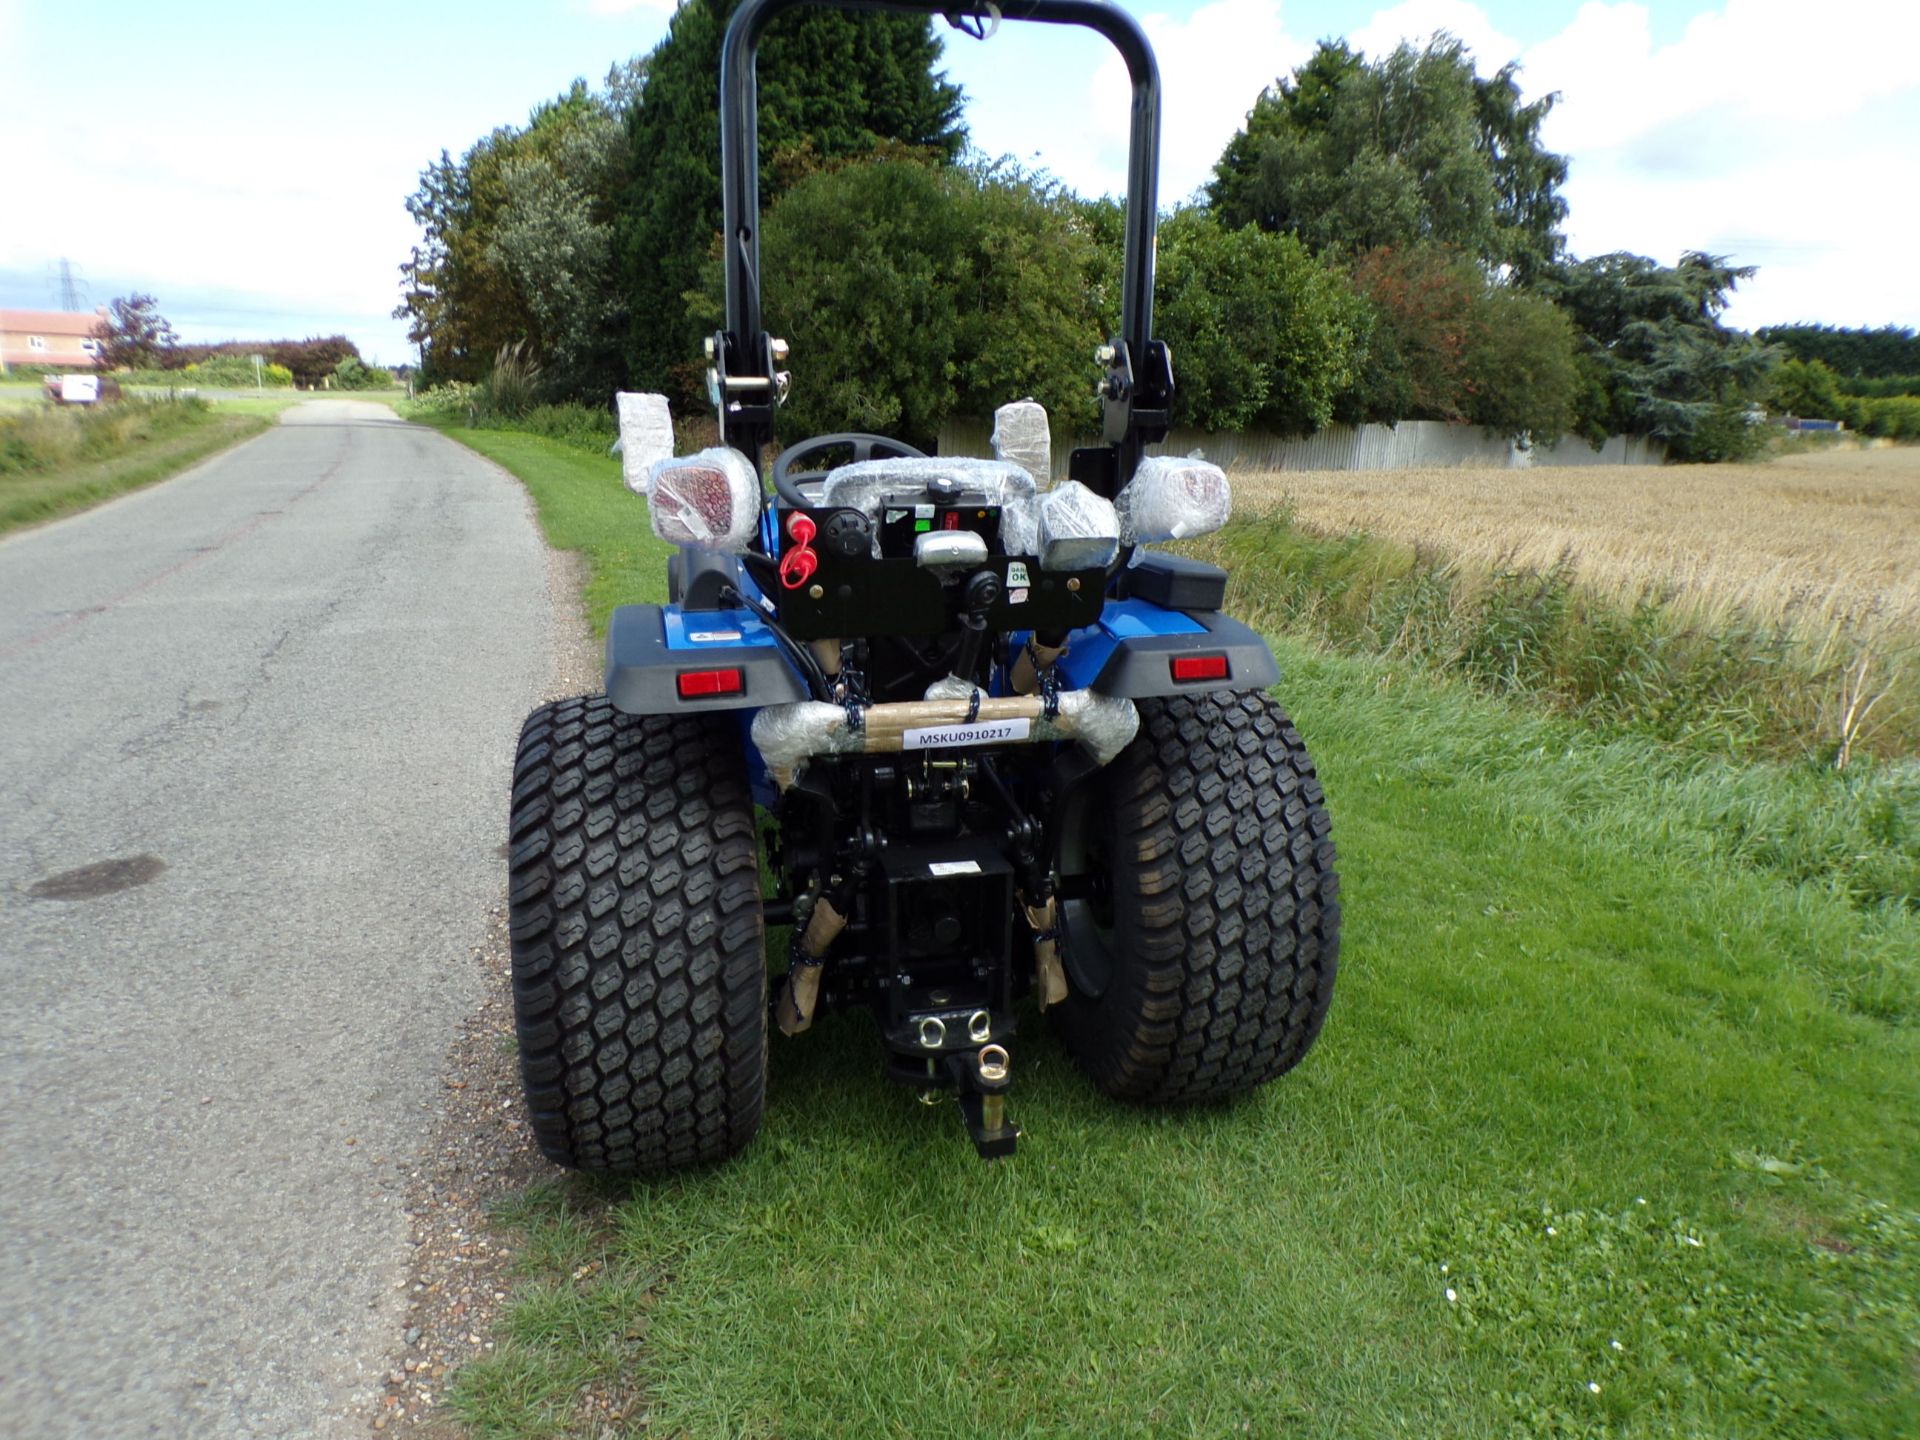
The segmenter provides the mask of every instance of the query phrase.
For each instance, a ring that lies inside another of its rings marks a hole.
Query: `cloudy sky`
[[[86,5],[0,1],[0,306],[56,305],[58,260],[67,257],[92,304],[136,288],[153,291],[186,339],[346,332],[374,359],[408,359],[403,323],[391,319],[399,264],[416,237],[401,202],[442,147],[456,153],[583,75],[597,82],[614,60],[652,48],[663,32],[672,0],[413,0],[400,4],[339,0],[309,9],[222,0],[94,0]],[[1792,320],[1920,326],[1914,143],[1920,134],[1920,4],[1908,0],[1407,0],[1391,5],[1310,0],[1143,0],[1129,5],[1153,35],[1166,82],[1163,202],[1191,195],[1263,86],[1304,59],[1318,38],[1340,35],[1372,54],[1444,28],[1466,41],[1486,73],[1517,59],[1526,93],[1560,92],[1544,139],[1571,159],[1568,237],[1577,256],[1627,249],[1671,263],[1686,248],[1727,254],[1762,271],[1737,297],[1731,319],[1747,327]],[[969,94],[968,120],[980,149],[1044,167],[1084,193],[1120,189],[1125,174],[1125,73],[1097,36],[1010,24],[983,45],[941,27],[949,73]]]

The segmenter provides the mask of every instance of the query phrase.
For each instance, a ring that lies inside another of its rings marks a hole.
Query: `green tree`
[[[1437,244],[1460,249],[1491,269],[1509,268],[1525,284],[1547,273],[1563,250],[1565,159],[1541,147],[1538,130],[1557,97],[1522,104],[1514,63],[1483,79],[1461,41],[1439,33],[1420,50],[1405,44],[1373,63],[1336,41],[1324,42],[1304,66],[1260,94],[1244,128],[1227,143],[1208,190],[1209,205],[1229,228],[1247,224],[1297,236],[1315,252],[1359,253],[1374,247]]]
[[[1874,378],[1911,376],[1920,373],[1920,336],[1911,328],[1889,325],[1873,329],[1836,327],[1804,323],[1762,328],[1755,336],[1764,343],[1779,346],[1793,359],[1822,362],[1840,376]]]
[[[1354,286],[1373,309],[1368,352],[1356,390],[1342,400],[1340,412],[1348,418],[1390,422],[1405,418],[1473,422],[1510,435],[1528,434],[1543,440],[1556,438],[1572,425],[1580,383],[1577,337],[1571,322],[1546,299],[1490,279],[1472,257],[1439,247],[1383,248],[1358,256],[1350,269]]]
[[[897,156],[825,168],[796,183],[763,217],[763,256],[767,323],[792,343],[793,388],[780,418],[785,438],[852,428],[891,433],[923,445],[936,439],[942,421],[956,414],[981,416],[1008,400],[1031,394],[1061,415],[1090,414],[1091,353],[1104,332],[1094,298],[1083,281],[1101,259],[1096,238],[1060,192],[1015,172],[992,168],[956,168]],[[696,320],[714,325],[719,319],[720,273],[711,261]]]
[[[112,299],[101,340],[99,361],[103,368],[157,368],[177,340],[173,327],[159,312],[157,299],[150,294],[137,293]]]
[[[504,197],[499,175],[501,154],[512,142],[514,131],[502,127],[480,141],[456,161],[446,151],[421,174],[419,187],[405,204],[423,234],[402,266],[403,296],[394,316],[409,320],[409,340],[420,347],[422,375],[429,382],[447,379],[476,380],[484,371],[488,358],[503,344],[526,333],[532,320],[506,275],[488,254],[492,227]]]
[[[603,399],[618,387],[618,351],[628,312],[613,261],[613,198],[624,175],[626,156],[625,120],[607,103],[595,100],[579,85],[558,107],[536,118],[521,142],[503,161],[500,176],[505,202],[487,244],[486,259],[506,277],[531,320],[527,340],[555,390]]]
[[[1464,361],[1469,383],[1466,419],[1509,436],[1525,435],[1548,443],[1573,428],[1581,381],[1577,353],[1577,333],[1570,319],[1549,301],[1507,285],[1490,286],[1478,301]]]
[[[332,374],[332,388],[340,390],[370,390],[390,388],[395,383],[392,372],[382,367],[367,365],[355,355],[343,360]]]
[[[1353,385],[1366,327],[1366,310],[1338,273],[1316,262],[1294,236],[1270,234],[1250,226],[1229,230],[1202,208],[1178,211],[1161,223],[1155,302],[1156,331],[1172,350],[1176,383],[1174,423],[1208,429],[1235,430],[1256,426],[1291,435],[1308,433],[1332,419],[1336,397]]]
[[[420,187],[405,203],[424,234],[401,269],[405,288],[396,316],[411,320],[409,338],[422,347],[425,377],[478,380],[506,344],[524,345],[551,370],[560,390],[604,395],[616,385],[618,344],[626,319],[611,252],[614,197],[625,172],[625,108],[644,84],[644,61],[614,67],[600,93],[577,80],[567,93],[534,109],[526,126],[497,128],[455,161],[445,152],[422,173]]]
[[[615,255],[631,306],[626,358],[631,384],[691,397],[700,386],[700,323],[689,314],[687,295],[699,289],[704,265],[716,247],[721,219],[718,92],[720,41],[736,0],[684,0],[671,20],[668,35],[650,56],[647,83],[630,115],[627,173],[616,226]],[[960,122],[961,92],[933,70],[940,48],[927,18],[806,8],[776,18],[764,38],[757,62],[762,203],[768,207],[792,180],[825,162],[872,153],[888,141],[924,150],[949,162],[957,158],[966,138]]]
[[[1788,415],[1813,418],[1839,418],[1842,408],[1842,396],[1833,370],[1820,360],[1807,361],[1790,358],[1781,363],[1773,374],[1769,398],[1770,408]]]
[[[858,427],[930,442],[950,416],[982,417],[1007,400],[1030,395],[1047,405],[1062,426],[1079,429],[1094,423],[1092,350],[1115,328],[1122,245],[1119,207],[1108,201],[1085,202],[1007,167],[946,167],[899,156],[823,169],[796,184],[763,218],[767,320],[793,344],[793,389],[781,417],[787,437]],[[1297,240],[1248,227],[1229,232],[1201,208],[1170,215],[1160,227],[1155,329],[1173,350],[1176,379],[1175,423],[1213,429],[1262,427],[1297,435],[1326,424],[1363,348],[1366,310],[1339,274],[1311,258]],[[717,323],[720,281],[718,261],[710,262],[699,321]]]
[[[1593,390],[1578,421],[1581,432],[1596,441],[1615,432],[1649,434],[1666,440],[1673,459],[1718,460],[1749,453],[1758,442],[1746,412],[1763,393],[1778,354],[1750,335],[1723,325],[1721,317],[1738,282],[1756,273],[1752,267],[1734,267],[1720,256],[1688,251],[1674,267],[1663,267],[1647,257],[1618,252],[1568,265],[1554,285],[1555,298],[1579,328]]]

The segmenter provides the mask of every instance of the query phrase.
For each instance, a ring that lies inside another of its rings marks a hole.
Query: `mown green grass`
[[[167,478],[270,427],[269,413],[255,408],[150,405],[117,417],[111,437],[85,445],[64,434],[53,436],[57,448],[41,451],[39,430],[49,422],[63,426],[77,417],[48,416],[22,408],[0,419],[0,446],[6,447],[7,464],[0,466],[0,534],[70,514],[127,492]],[[15,439],[30,430],[32,439]]]
[[[507,1218],[524,1233],[524,1287],[500,1353],[465,1374],[456,1399],[482,1435],[549,1434],[582,1384],[639,1388],[657,1432],[694,1435],[1903,1435],[1920,1421],[1913,1361],[1920,1335],[1919,923],[1903,909],[1861,910],[1842,897],[1728,863],[1669,837],[1663,785],[1626,782],[1603,741],[1452,689],[1283,644],[1284,692],[1319,755],[1341,842],[1347,921],[1342,977],[1326,1035],[1300,1070],[1240,1105],[1170,1113],[1115,1106],[1093,1093],[1031,1015],[1014,1110],[1029,1132],[1016,1161],[987,1167],[972,1158],[952,1109],[925,1110],[881,1079],[871,1026],[851,1016],[776,1049],[766,1133],[740,1162],[706,1175],[628,1188],[563,1183],[529,1195]]]
[[[1300,1070],[1240,1104],[1174,1112],[1119,1107],[1092,1093],[1035,1016],[1027,1015],[1013,1109],[1028,1134],[1012,1163],[979,1164],[951,1108],[925,1109],[882,1079],[871,1023],[850,1015],[775,1047],[766,1132],[734,1165],[657,1184],[537,1186],[500,1216],[519,1237],[521,1283],[497,1351],[461,1374],[453,1403],[479,1436],[594,1434],[614,1407],[616,1432],[706,1436],[1903,1436],[1920,1424],[1920,915],[1901,897],[1863,894],[1833,847],[1798,835],[1809,803],[1846,807],[1817,771],[1716,759],[1542,715],[1388,658],[1336,656],[1281,638],[1281,691],[1321,762],[1341,848],[1347,914],[1342,974],[1327,1032]],[[607,463],[485,431],[475,445],[528,477],[553,541],[588,550],[604,607],[660,583],[644,516]],[[1912,857],[1912,816],[1897,804],[1877,821],[1882,864]]]

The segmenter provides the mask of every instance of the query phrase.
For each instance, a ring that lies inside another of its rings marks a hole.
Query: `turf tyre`
[[[1117,1098],[1148,1102],[1202,1101],[1242,1094],[1284,1073],[1303,1058],[1319,1033],[1332,998],[1339,948],[1339,885],[1324,795],[1305,745],[1281,706],[1264,692],[1216,692],[1139,702],[1141,729],[1125,753],[1082,787],[1085,797],[1067,809],[1061,845],[1062,872],[1090,876],[1101,899],[1064,905],[1062,947],[1072,993],[1051,1012],[1068,1051],[1099,1088]]]
[[[756,831],[737,726],[726,716],[629,716],[596,696],[557,701],[532,712],[523,728],[515,765],[510,827],[510,913],[513,995],[523,1083],[536,1142],[550,1160],[574,1170],[625,1175],[654,1174],[727,1159],[751,1141],[762,1119],[766,1070],[766,979]]]

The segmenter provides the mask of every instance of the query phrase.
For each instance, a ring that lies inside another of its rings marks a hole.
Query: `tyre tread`
[[[509,833],[509,907],[513,991],[523,1084],[534,1136],[544,1156],[567,1168],[611,1174],[654,1174],[727,1159],[751,1141],[762,1120],[766,1071],[766,978],[756,829],[739,739],[724,717],[629,716],[615,710],[604,695],[550,702],[528,716],[515,760]]]
[[[1300,1061],[1317,1038],[1331,1001],[1339,950],[1339,879],[1325,798],[1307,748],[1278,701],[1263,692],[1213,692],[1140,702],[1141,732],[1105,778],[1111,789],[1116,974],[1098,1001],[1072,996],[1058,1014],[1068,1049],[1099,1087],[1115,1097],[1150,1102],[1190,1102],[1239,1095],[1278,1077]]]

